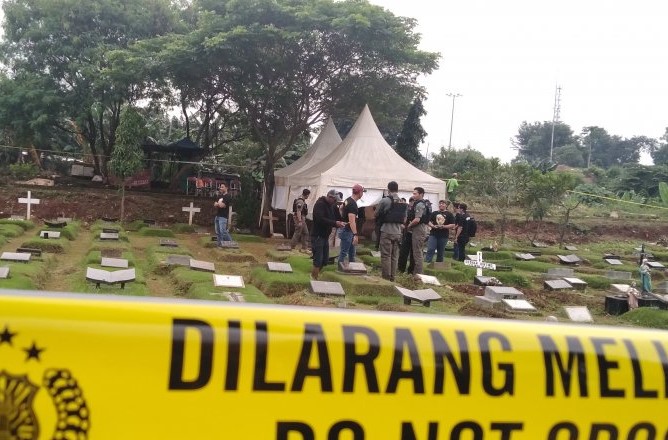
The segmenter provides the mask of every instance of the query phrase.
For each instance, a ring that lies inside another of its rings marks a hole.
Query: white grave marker
[[[482,251],[478,251],[476,255],[476,259],[465,260],[464,263],[467,266],[477,267],[477,271],[476,276],[482,276],[482,269],[487,269],[496,270],[496,265],[492,263],[488,263],[483,261]]]
[[[28,191],[27,196],[27,198],[19,198],[18,201],[19,203],[27,205],[27,209],[26,220],[30,220],[31,216],[31,205],[34,204],[36,205],[40,203],[40,199],[35,199],[31,198],[31,191]]]
[[[198,207],[194,207],[194,206],[193,202],[190,202],[190,206],[188,207],[182,207],[182,211],[184,212],[188,212],[189,214],[189,225],[192,225],[192,221],[194,213],[199,213],[202,209]]]

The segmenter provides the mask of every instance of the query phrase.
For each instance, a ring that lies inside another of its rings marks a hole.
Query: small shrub
[[[21,180],[26,180],[31,179],[37,176],[39,172],[39,168],[35,164],[31,163],[13,164],[9,165],[9,171],[11,176],[16,179]]]

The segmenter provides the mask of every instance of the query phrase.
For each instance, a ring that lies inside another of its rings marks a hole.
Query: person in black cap
[[[326,196],[321,196],[315,203],[313,209],[313,230],[311,234],[311,240],[313,264],[311,275],[312,279],[317,280],[321,270],[327,263],[329,259],[329,247],[328,238],[333,227],[341,227],[345,226],[335,205],[340,199],[336,191],[332,189],[328,192]]]

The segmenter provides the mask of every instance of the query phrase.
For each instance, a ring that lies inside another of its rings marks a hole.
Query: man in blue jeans
[[[217,213],[214,222],[215,230],[218,241],[218,246],[222,246],[222,241],[232,241],[232,238],[227,229],[230,209],[232,205],[232,200],[231,196],[228,192],[227,184],[221,182],[219,189],[219,199],[214,203],[214,207],[217,208]]]
[[[340,253],[338,259],[338,270],[342,271],[346,269],[349,262],[355,262],[356,254],[356,246],[358,243],[357,219],[359,210],[357,201],[361,199],[364,189],[361,185],[355,184],[352,188],[352,196],[346,199],[341,209],[341,216],[347,224],[340,230],[339,235],[341,241],[340,246]]]
[[[435,252],[437,262],[443,262],[444,255],[444,250],[449,237],[449,230],[455,228],[455,222],[454,215],[447,210],[448,204],[447,200],[439,200],[439,210],[432,212],[429,222],[430,230],[427,245],[427,253],[424,262],[431,263]]]

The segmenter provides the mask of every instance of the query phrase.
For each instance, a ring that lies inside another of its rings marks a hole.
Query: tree
[[[606,130],[600,127],[590,126],[583,129],[581,139],[585,149],[589,150],[588,159],[589,165],[594,165],[606,168],[616,165],[633,164],[637,164],[640,158],[640,153],[644,151],[650,154],[657,149],[657,140],[643,136],[638,136],[626,139],[616,135],[609,135]]]
[[[668,129],[667,127],[664,134],[661,138],[658,146],[651,154],[655,166],[656,165],[668,165]]]
[[[110,172],[120,180],[121,202],[120,222],[124,221],[125,184],[127,179],[143,168],[143,153],[140,146],[146,137],[146,127],[143,119],[137,110],[131,107],[126,107],[121,115],[119,125],[117,132],[117,141],[108,164]]]
[[[410,109],[396,143],[396,151],[401,157],[415,166],[421,167],[424,159],[419,150],[420,145],[426,136],[426,132],[423,128],[420,122],[420,118],[426,114],[421,99],[416,99]]]
[[[234,103],[234,108],[244,115],[253,140],[263,146],[265,156],[264,177],[267,194],[273,192],[275,164],[292,146],[301,135],[333,113],[339,103],[353,96],[364,103],[390,101],[396,96],[410,98],[401,109],[404,115],[413,100],[424,92],[417,84],[417,76],[430,73],[436,66],[437,54],[418,51],[419,36],[414,32],[415,20],[395,16],[381,7],[358,1],[338,2],[330,0],[253,0],[244,2],[230,1],[213,3],[206,1],[193,3],[197,26],[181,43],[186,44],[183,54],[206,54],[207,74],[216,79],[219,90]],[[268,196],[264,210],[268,209],[270,201]],[[359,114],[361,105],[354,110]]]
[[[532,218],[538,222],[534,235],[533,240],[537,238],[544,219],[554,208],[559,206],[569,190],[572,190],[579,183],[579,179],[573,174],[566,172],[551,171],[546,173],[535,172],[532,176],[528,183],[523,197],[521,202],[527,216]]]
[[[106,161],[113,150],[121,111],[124,105],[145,97],[146,83],[141,71],[126,68],[120,60],[112,60],[114,51],[128,47],[132,42],[169,32],[174,29],[174,15],[170,0],[8,0],[3,3],[5,40],[0,50],[4,55],[3,61],[10,69],[12,78],[28,73],[44,78],[44,84],[50,83],[49,91],[59,97],[63,113],[54,126],[79,140],[81,148],[91,150],[97,173],[106,172]],[[26,101],[26,105],[35,105],[35,102]]]
[[[454,172],[462,174],[469,173],[479,169],[484,169],[492,164],[495,159],[486,159],[480,152],[469,147],[465,149],[459,150],[449,149],[441,147],[440,151],[432,157],[431,169],[434,176],[444,179],[450,178]]]
[[[552,142],[552,133],[553,123],[550,121],[529,123],[525,121],[520,125],[518,133],[511,142],[513,146],[518,152],[517,159],[531,162],[550,159],[550,146]],[[567,145],[577,144],[577,141],[570,126],[561,122],[557,122],[554,127],[553,157],[558,149]]]

